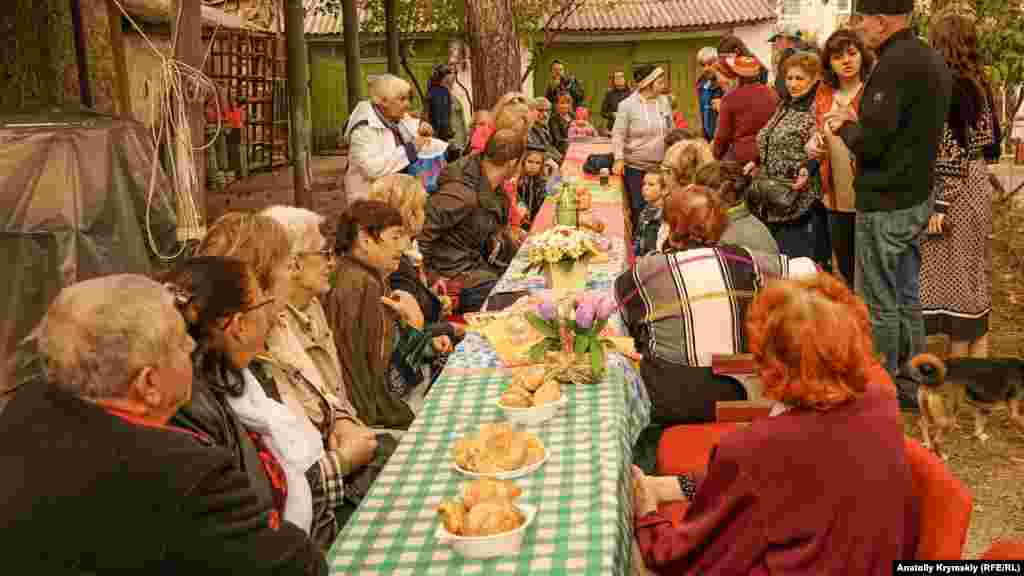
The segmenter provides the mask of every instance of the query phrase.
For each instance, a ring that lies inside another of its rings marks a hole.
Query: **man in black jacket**
[[[862,93],[859,118],[852,108],[843,108],[826,116],[827,128],[839,135],[856,157],[856,219],[857,291],[870,308],[876,350],[884,356],[888,371],[895,376],[902,360],[923,349],[925,338],[919,296],[920,252],[918,239],[930,215],[935,159],[951,99],[952,77],[940,55],[915,36],[909,22],[914,0],[859,0],[857,30],[877,55],[877,64]]]
[[[36,333],[46,378],[22,386],[0,418],[0,555],[6,573],[88,575],[119,574],[286,574],[299,576],[327,574],[323,555],[299,528],[286,522],[272,529],[270,510],[260,506],[246,475],[238,470],[229,451],[215,447],[207,437],[168,425],[168,420],[190,396],[192,383],[191,353],[194,347],[168,291],[157,283],[138,275],[116,275],[87,280],[64,289],[57,297]]]

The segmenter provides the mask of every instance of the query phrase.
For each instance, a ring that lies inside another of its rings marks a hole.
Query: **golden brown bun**
[[[450,534],[460,535],[464,533],[467,510],[463,503],[451,501],[442,501],[437,510],[446,529]]]
[[[466,516],[465,529],[465,536],[488,536],[508,532],[520,527],[524,521],[523,516],[510,501],[497,499],[482,502],[471,508]]]
[[[506,481],[483,478],[475,481],[464,486],[463,491],[463,501],[466,507],[470,509],[483,502],[496,499],[505,500],[513,500],[517,498],[521,495],[522,491],[516,484]]]
[[[561,397],[561,388],[559,383],[554,380],[549,380],[539,387],[535,392],[533,398],[534,405],[541,406],[559,400]]]

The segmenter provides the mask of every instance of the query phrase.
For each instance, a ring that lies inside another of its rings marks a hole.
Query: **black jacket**
[[[863,90],[858,122],[845,124],[838,133],[856,157],[857,172],[855,177],[856,207],[858,211],[892,211],[913,207],[929,200],[934,177],[934,165],[951,99],[952,77],[940,55],[913,34],[910,28],[893,34],[879,49],[877,63]]]
[[[256,447],[243,425],[227,402],[228,396],[241,395],[244,384],[241,374],[230,367],[221,355],[200,345],[193,354],[193,383],[190,401],[177,412],[170,422],[174,425],[209,437],[216,446],[227,449],[232,454],[234,469],[247,475],[252,494],[258,497],[258,505],[273,508],[274,494]]]
[[[246,476],[235,468],[233,454],[185,431],[133,423],[46,384],[32,384],[19,391],[0,418],[0,499],[0,551],[5,573],[84,575],[127,574],[285,574],[294,575],[327,574],[323,555],[297,527],[284,522],[278,530],[268,528],[268,508],[261,506]]]
[[[507,233],[509,205],[508,198],[500,188],[492,190],[482,171],[480,155],[473,155],[449,165],[439,177],[439,190],[428,198],[424,228],[419,237],[419,246],[424,258],[424,263],[431,275],[461,279],[464,288],[474,287],[484,282],[499,279],[520,246]]]

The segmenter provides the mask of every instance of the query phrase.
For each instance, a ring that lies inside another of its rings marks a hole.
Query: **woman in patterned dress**
[[[994,113],[992,94],[978,55],[976,30],[972,21],[960,15],[948,14],[931,25],[930,42],[944,57],[955,78],[953,96],[936,165],[935,208],[922,244],[921,300],[928,334],[947,334],[951,339],[950,356],[986,357],[988,350],[988,324],[991,305],[989,236],[992,229],[991,187],[985,163],[999,159],[999,125]]]

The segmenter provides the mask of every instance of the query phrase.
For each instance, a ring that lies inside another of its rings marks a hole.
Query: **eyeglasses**
[[[327,260],[331,260],[334,259],[335,255],[332,249],[328,247],[315,251],[303,251],[298,253],[299,256],[312,255],[318,255],[322,257]]]

